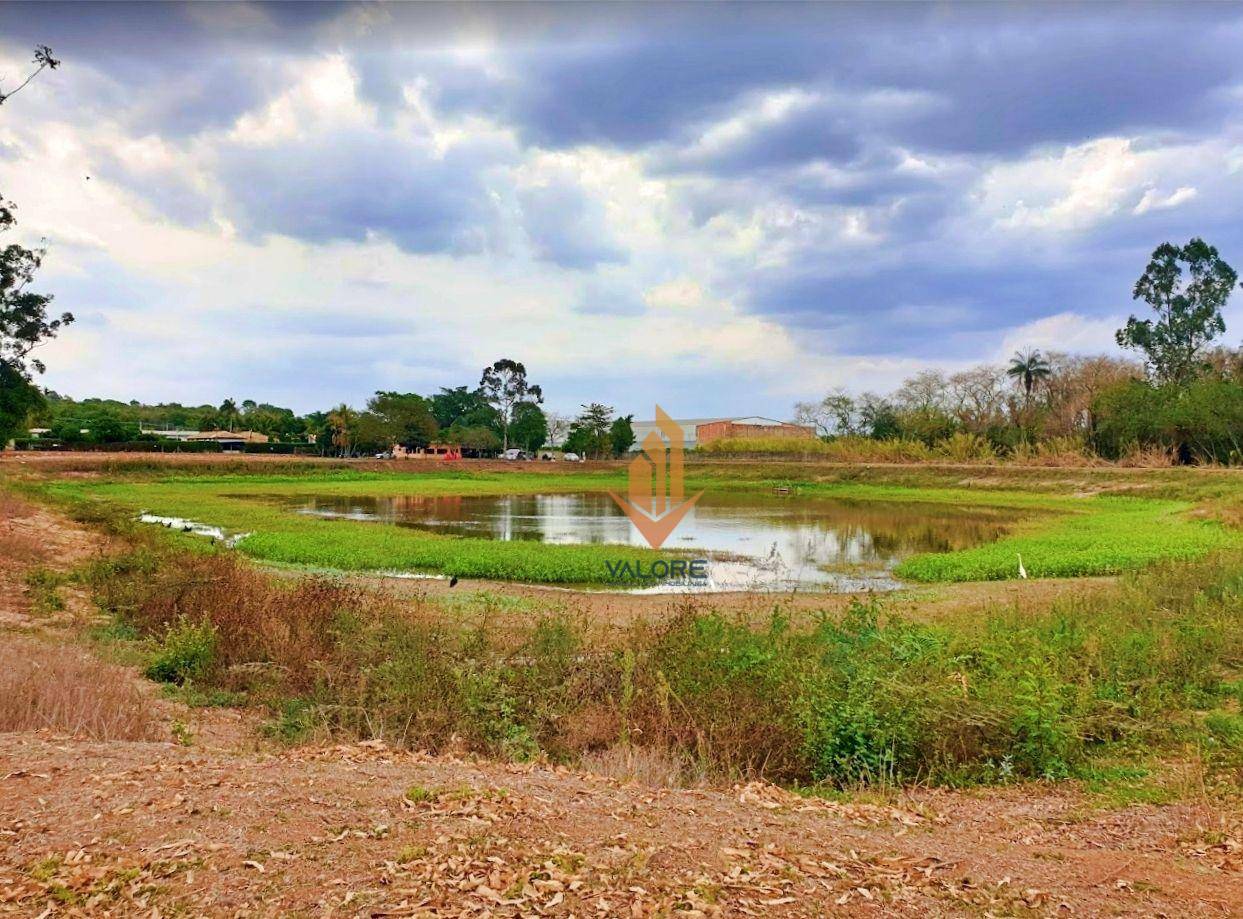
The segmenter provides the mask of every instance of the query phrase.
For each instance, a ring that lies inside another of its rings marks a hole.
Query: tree
[[[431,443],[440,430],[428,399],[416,394],[378,391],[367,403],[367,409],[381,420],[387,433],[390,447],[393,443],[399,443],[407,447],[424,447]]]
[[[484,397],[498,412],[501,426],[503,449],[508,449],[509,437],[509,427],[513,419],[514,406],[521,402],[542,403],[543,399],[541,386],[528,383],[525,366],[521,363],[508,359],[500,359],[490,366],[483,369],[479,386]]]
[[[430,405],[433,416],[440,428],[485,426],[494,429],[499,435],[500,427],[497,412],[486,400],[481,390],[469,390],[465,385],[453,388],[442,388],[439,393],[430,397]]]
[[[893,401],[899,409],[909,412],[945,411],[949,388],[948,383],[943,373],[938,370],[930,369],[921,371],[914,376],[906,379],[893,396]]]
[[[0,362],[0,449],[17,435],[25,431],[29,417],[45,407],[46,403],[37,387],[30,384],[25,377],[7,364]]]
[[[813,426],[821,437],[829,437],[857,433],[855,400],[842,389],[825,396],[820,402],[796,402],[794,419],[796,423]]]
[[[620,456],[627,452],[633,445],[636,439],[632,424],[634,415],[627,415],[614,420],[610,427],[610,438],[613,456]]]
[[[34,62],[37,66],[18,87],[8,93],[0,92],[0,106],[9,98],[24,88],[40,73],[45,69],[55,69],[60,66],[61,61],[53,57],[52,49],[44,44],[35,47]]]
[[[559,413],[547,412],[545,418],[548,431],[547,444],[556,447],[562,446],[573,420]]]
[[[305,423],[289,409],[265,403],[257,403],[252,400],[245,400],[242,405],[242,423],[246,430],[255,431],[284,442],[290,442],[301,438],[306,433]]]
[[[974,433],[983,434],[1004,425],[1006,420],[1005,412],[1006,402],[1005,394],[1006,373],[998,366],[982,365],[953,374],[949,379],[953,406],[952,413],[963,428]]]
[[[45,372],[43,362],[29,357],[31,351],[74,320],[68,312],[49,320],[48,308],[53,296],[31,292],[27,289],[41,263],[45,250],[32,250],[17,244],[11,244],[0,250],[0,450],[25,423],[29,415],[42,404],[42,396],[31,380],[32,374]],[[45,68],[55,69],[61,63],[53,57],[50,47],[36,46],[34,60],[38,67],[15,89],[8,94],[0,93],[0,104],[29,84]],[[15,227],[14,205],[0,195],[0,235]]]
[[[1031,395],[1036,385],[1050,376],[1051,372],[1050,365],[1038,349],[1031,349],[1025,352],[1016,352],[1011,361],[1006,371],[1007,375],[1019,382],[1023,388],[1025,407],[1030,403]]]
[[[27,289],[42,261],[46,250],[31,250],[17,244],[10,244],[0,251],[0,360],[29,380],[32,373],[43,373],[46,367],[40,360],[30,358],[30,353],[43,342],[53,337],[65,326],[73,322],[73,317],[69,312],[50,320],[47,310],[53,296],[35,293]],[[0,197],[0,234],[15,226],[14,205]]]
[[[510,439],[523,449],[533,453],[545,444],[548,438],[548,426],[544,413],[535,403],[523,402],[514,406],[513,419],[510,426]]]
[[[395,442],[392,425],[382,416],[372,411],[365,411],[357,414],[351,427],[352,439],[351,449],[364,455],[389,451]]]
[[[358,413],[343,403],[327,414],[326,425],[330,435],[330,441],[340,456],[351,456],[354,450],[354,439]]]
[[[28,287],[41,263],[45,251],[28,249],[18,244],[11,244],[0,250],[0,383],[5,391],[0,400],[0,448],[25,424],[27,415],[42,402],[39,390],[32,383],[32,374],[44,372],[45,366],[40,360],[30,357],[32,351],[45,341],[54,337],[65,326],[73,322],[73,316],[67,312],[49,319],[48,308],[53,296],[30,291]],[[14,206],[0,196],[0,234],[15,226]]]
[[[1108,389],[1143,376],[1143,368],[1136,361],[1101,355],[1091,356],[1075,356],[1051,352],[1047,357],[1053,370],[1044,387],[1048,405],[1043,431],[1047,436],[1068,436],[1091,435],[1096,426],[1095,404],[1099,396]]]
[[[1155,250],[1145,271],[1134,286],[1133,299],[1146,301],[1157,314],[1157,318],[1141,320],[1132,315],[1115,337],[1121,347],[1142,352],[1151,374],[1157,381],[1183,384],[1194,378],[1203,368],[1198,356],[1202,348],[1226,330],[1222,311],[1238,279],[1236,272],[1218,256],[1217,249],[1194,237],[1184,248],[1166,242]],[[1184,267],[1190,279],[1184,282]]]
[[[1108,389],[1098,398],[1095,408],[1098,418],[1094,441],[1102,454],[1116,459],[1132,449],[1158,447],[1170,451],[1181,463],[1200,462],[1238,463],[1243,457],[1243,384],[1204,376],[1183,386],[1155,385],[1151,381],[1131,380]]]
[[[594,458],[601,458],[612,453],[612,441],[610,436],[613,419],[613,408],[599,403],[582,405],[582,411],[572,425],[564,447],[567,451]]]
[[[889,400],[875,393],[865,391],[857,401],[859,419],[858,424],[859,429],[873,439],[882,440],[901,436],[901,429],[896,410]]]
[[[500,449],[501,440],[492,428],[487,426],[456,426],[445,432],[445,438],[448,442],[460,445],[464,450],[468,450],[478,454],[495,454]]]
[[[235,426],[242,416],[240,411],[234,399],[225,399],[217,410],[217,421],[221,429],[233,431]]]

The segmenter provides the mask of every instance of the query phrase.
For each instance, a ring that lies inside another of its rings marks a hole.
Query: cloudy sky
[[[522,360],[560,411],[598,399],[647,417],[655,400],[676,415],[789,414],[791,403],[838,386],[886,389],[920,368],[1001,360],[1019,346],[1102,352],[1133,305],[1129,289],[1156,243],[1202,235],[1243,268],[1243,8],[1237,5],[503,6],[21,5],[0,5],[0,89],[11,90],[27,72],[34,44],[49,44],[64,62],[0,108],[0,192],[16,202],[25,240],[48,239],[40,285],[79,321],[44,353],[47,386],[72,394],[193,402],[251,398],[309,410],[387,389],[424,392],[478,380],[480,366],[504,355]],[[1243,295],[1226,315],[1231,343],[1243,332]]]

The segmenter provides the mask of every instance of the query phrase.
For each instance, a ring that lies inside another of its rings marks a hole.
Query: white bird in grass
[[[1021,579],[1027,579],[1028,575],[1022,561],[1021,554],[1016,553],[1018,560],[1018,574]]]

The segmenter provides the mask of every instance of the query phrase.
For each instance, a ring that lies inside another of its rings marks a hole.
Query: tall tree
[[[43,405],[43,396],[32,381],[32,375],[45,371],[44,363],[29,355],[41,343],[55,336],[60,329],[73,322],[73,316],[67,312],[49,319],[48,308],[53,296],[33,292],[28,289],[45,253],[44,249],[30,249],[13,242],[0,250],[0,449],[25,425],[28,417]],[[29,84],[44,69],[54,69],[60,65],[47,46],[36,46],[34,60],[37,68],[19,85],[9,93],[0,92],[0,104]],[[0,195],[0,235],[15,227],[14,205]]]
[[[235,400],[230,398],[223,401],[217,411],[217,418],[221,428],[232,432],[238,421],[241,419],[242,415]]]
[[[326,420],[327,428],[330,434],[331,442],[340,456],[350,456],[353,452],[358,413],[347,405],[343,403],[328,413]]]
[[[1167,242],[1156,248],[1145,271],[1134,285],[1133,299],[1146,301],[1156,313],[1156,319],[1139,319],[1132,315],[1115,337],[1121,347],[1142,352],[1152,375],[1158,382],[1187,383],[1204,368],[1199,356],[1202,349],[1226,329],[1222,312],[1239,276],[1219,255],[1217,250],[1199,238],[1193,238],[1185,247],[1179,247]]]
[[[840,389],[827,395],[819,402],[796,402],[794,419],[796,423],[813,426],[821,437],[856,434],[856,401],[844,390]]]
[[[15,436],[24,432],[29,418],[43,410],[46,405],[38,388],[34,386],[22,375],[6,363],[0,362],[0,450]]]
[[[540,449],[548,441],[548,427],[544,412],[535,404],[528,401],[516,404],[513,411],[513,419],[510,426],[510,437],[515,444],[532,453]]]
[[[600,403],[590,403],[582,406],[582,410],[571,427],[565,446],[568,451],[596,458],[600,458],[612,454],[612,441],[610,436],[613,419],[613,408]]]
[[[1030,349],[1025,352],[1016,352],[1006,370],[1006,374],[1021,384],[1024,392],[1024,405],[1028,405],[1035,387],[1040,382],[1047,379],[1051,373],[1051,368],[1049,363],[1038,349]]]
[[[437,436],[439,428],[428,400],[417,394],[377,391],[367,404],[367,410],[380,418],[392,442],[401,444],[407,447],[425,447]]]
[[[513,419],[514,406],[522,402],[542,403],[543,399],[541,386],[528,383],[526,369],[522,363],[508,359],[501,359],[483,370],[479,385],[484,397],[498,412],[502,429],[502,450],[508,449],[509,427]]]
[[[440,428],[485,426],[495,429],[499,437],[500,427],[496,411],[487,401],[480,389],[470,390],[465,385],[452,388],[441,388],[440,392],[430,397],[431,411]]]
[[[562,446],[572,423],[572,419],[559,413],[553,412],[546,412],[545,416],[548,433],[548,443],[554,447]]]
[[[31,352],[43,342],[53,337],[65,326],[73,322],[73,315],[64,312],[57,318],[49,318],[48,309],[52,296],[28,290],[46,250],[31,250],[13,242],[0,251],[0,361],[28,380],[33,373],[43,373],[46,367],[40,360],[30,357]],[[14,205],[0,197],[0,235],[15,227]]]
[[[636,439],[632,424],[633,420],[633,414],[615,418],[610,427],[610,440],[613,455],[620,456],[632,447]]]

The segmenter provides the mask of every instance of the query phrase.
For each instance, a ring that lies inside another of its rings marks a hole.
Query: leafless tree
[[[55,69],[60,66],[60,61],[54,57],[50,48],[45,45],[38,45],[35,50],[34,63],[38,66],[15,89],[7,93],[0,92],[0,104],[2,104],[9,98],[26,87],[35,77],[45,69]]]

